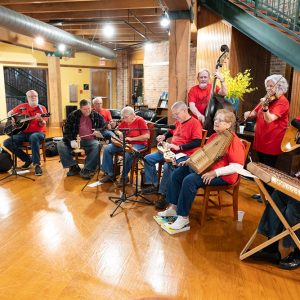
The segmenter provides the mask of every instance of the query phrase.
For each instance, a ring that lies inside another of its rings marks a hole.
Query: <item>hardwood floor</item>
[[[257,190],[253,182],[243,180],[239,196],[239,209],[246,212],[242,223],[233,221],[231,207],[221,209],[208,209],[208,219],[202,229],[199,223],[201,212],[201,200],[197,198],[192,210],[190,231],[172,236],[162,230],[152,218],[156,214],[155,207],[132,203],[123,204],[114,217],[109,216],[116,206],[107,197],[120,195],[120,190],[110,183],[80,191],[86,181],[78,177],[66,177],[66,171],[61,166],[57,156],[42,163],[44,175],[36,178],[31,171],[28,176],[35,177],[35,182],[20,178],[11,177],[0,182],[0,234],[1,238],[0,255],[0,299],[50,299],[113,299],[283,299],[298,299],[300,291],[300,269],[293,271],[284,271],[271,264],[249,260],[239,261],[239,254],[258,224],[264,206],[250,198]],[[47,136],[55,135],[58,131],[52,129]],[[128,194],[133,191],[132,187],[127,187]],[[0,179],[7,175],[0,173]]]

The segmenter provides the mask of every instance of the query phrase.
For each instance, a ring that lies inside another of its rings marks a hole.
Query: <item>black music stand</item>
[[[129,196],[126,195],[126,190],[125,184],[126,186],[125,177],[125,166],[124,168],[125,162],[125,156],[126,152],[125,148],[126,144],[126,132],[130,129],[127,128],[117,129],[122,132],[123,136],[122,141],[123,146],[122,149],[123,167],[122,172],[122,190],[121,195],[120,197],[110,196],[109,199],[118,205],[116,207],[110,215],[110,217],[113,217],[118,208],[122,205],[121,204],[127,201],[145,204],[148,205],[154,205],[151,201],[147,199],[138,192],[138,187],[137,180],[138,182],[137,174],[136,175],[136,189],[135,193]],[[140,200],[133,200],[129,198],[134,197],[135,196],[136,197],[140,196],[146,201]],[[138,154],[137,158],[141,155],[138,151],[134,150],[136,156]],[[139,173],[138,172],[138,161],[137,159],[136,165],[136,173]]]
[[[13,157],[13,165],[11,170],[11,174],[8,175],[3,178],[0,179],[0,181],[4,180],[12,176],[20,177],[34,181],[35,181],[35,179],[19,174],[18,173],[16,169],[17,161],[17,157],[15,153],[13,152],[12,151]],[[14,116],[11,116],[1,120],[0,123],[4,120],[6,120],[11,118]],[[14,140],[13,137],[14,135],[11,135],[12,143],[13,144],[14,144]]]

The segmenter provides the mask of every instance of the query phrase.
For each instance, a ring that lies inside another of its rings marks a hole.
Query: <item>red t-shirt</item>
[[[193,86],[190,90],[188,94],[188,103],[189,103],[193,102],[200,113],[204,115],[207,104],[209,102],[211,93],[212,85],[210,82],[205,89],[201,89],[198,85]],[[220,90],[220,86],[216,86],[216,92],[217,94]],[[195,117],[196,117],[193,113],[192,115]]]
[[[147,126],[147,125],[145,121],[142,117],[136,116],[135,120],[131,123],[129,123],[124,120],[121,121],[118,127],[118,129],[126,128],[130,129],[134,129],[132,130],[130,130],[126,131],[126,137],[134,137],[142,135],[149,133],[149,130],[144,130],[149,128]],[[127,143],[134,144],[138,144],[147,145],[147,140],[143,141],[133,141]]]
[[[282,153],[281,148],[281,142],[288,126],[289,103],[286,97],[283,95],[278,99],[271,102],[269,106],[269,112],[278,116],[280,118],[270,123],[268,123],[264,120],[261,103],[255,110],[257,114],[256,121],[255,133],[254,138],[254,142],[253,146],[255,150],[267,154],[274,155],[278,155]]]
[[[18,114],[22,115],[26,115],[29,117],[35,116],[38,113],[42,114],[47,112],[46,108],[42,105],[39,105],[35,107],[30,107],[28,103],[23,103],[17,106],[12,110],[13,114],[17,113]],[[42,126],[39,125],[39,121],[37,119],[33,119],[29,121],[29,125],[28,126],[23,132],[45,132],[46,130],[46,125]],[[46,116],[44,119],[46,122],[48,119]],[[22,109],[25,108],[24,110]]]
[[[174,135],[173,136],[171,142],[173,144],[179,146],[190,142],[195,139],[201,139],[202,137],[202,126],[199,121],[192,117],[186,121],[180,124],[177,120],[175,123],[176,128],[174,130],[170,130],[170,133]],[[200,148],[198,147],[192,149],[179,151],[178,152],[184,153],[189,156],[190,155]]]
[[[110,111],[107,109],[102,108],[100,111],[96,111],[95,109],[95,111],[101,115],[102,115],[102,116],[104,120],[104,122],[108,122],[112,120],[112,117]]]
[[[299,116],[295,118],[297,119],[295,120],[300,120],[300,116]]]
[[[234,137],[230,145],[227,150],[226,154],[222,157],[220,161],[216,162],[210,169],[210,170],[214,170],[223,167],[227,166],[231,163],[237,163],[243,165],[244,165],[245,149],[244,145],[234,132],[233,132]],[[228,175],[220,176],[223,180],[230,184],[234,184],[236,182],[238,178],[238,173]],[[207,143],[211,142],[217,135],[217,133],[214,133],[208,138]]]

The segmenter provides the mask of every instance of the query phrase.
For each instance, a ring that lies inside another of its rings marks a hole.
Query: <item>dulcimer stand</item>
[[[136,159],[137,157],[136,168],[135,166],[136,176],[136,187],[135,191],[136,192],[131,195],[127,196],[126,191],[126,184],[125,177],[126,177],[124,164],[125,166],[126,142],[126,132],[130,130],[140,130],[142,129],[134,128],[129,129],[127,128],[117,129],[122,132],[122,150],[123,166],[121,178],[122,182],[122,188],[121,195],[118,197],[110,196],[109,199],[110,200],[117,204],[117,205],[110,215],[110,217],[113,217],[118,208],[121,207],[121,204],[127,201],[145,204],[148,205],[153,205],[152,201],[149,200],[142,196],[138,190],[138,164],[140,158],[141,160],[141,155],[139,151],[133,149],[134,153]],[[145,200],[130,199],[133,197],[140,197],[144,199]],[[150,129],[146,129],[144,130],[148,130]]]
[[[1,179],[0,180],[1,181],[11,177],[12,176],[19,177],[17,176],[33,181],[35,181],[35,179],[28,177],[18,173],[16,169],[17,165],[17,157],[15,153],[13,152],[12,151],[13,159],[13,163],[12,167],[11,172],[10,174]],[[6,118],[5,118],[1,120],[0,119],[0,123],[5,120],[11,119],[14,115],[11,116]],[[14,135],[11,135],[12,143],[13,145],[14,143],[14,138],[13,140]]]

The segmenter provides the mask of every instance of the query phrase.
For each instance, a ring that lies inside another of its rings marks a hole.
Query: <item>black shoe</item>
[[[157,194],[158,190],[158,187],[157,187],[153,185],[150,185],[146,187],[141,190],[142,194]]]
[[[82,169],[80,172],[80,176],[84,179],[88,180],[92,178],[94,174],[95,173],[91,171],[86,169]]]
[[[117,185],[119,187],[123,187],[123,178],[120,178],[120,179]],[[129,183],[129,178],[127,177],[125,177],[125,185]]]
[[[280,252],[279,251],[275,252],[272,252],[266,251],[263,249],[255,253],[250,257],[255,260],[260,260],[267,261],[278,264],[281,258]]]
[[[155,208],[160,209],[165,209],[167,207],[168,203],[166,200],[165,195],[161,195],[161,198],[160,196],[159,200],[156,201],[154,205],[155,205]]]
[[[111,182],[112,183],[113,181],[113,177],[108,175],[103,176],[100,180],[101,183],[107,183]]]
[[[74,176],[78,174],[78,172],[79,174],[81,170],[79,166],[78,165],[74,165],[70,167],[68,173],[67,171],[67,176]]]
[[[41,176],[43,173],[41,166],[38,164],[35,166],[35,176]]]
[[[292,252],[292,253],[283,259],[281,259],[278,266],[283,269],[289,270],[293,270],[298,268],[300,265],[300,255],[295,253],[296,252]]]
[[[28,161],[24,163],[21,167],[22,170],[26,170],[29,169],[32,163],[32,161]]]

